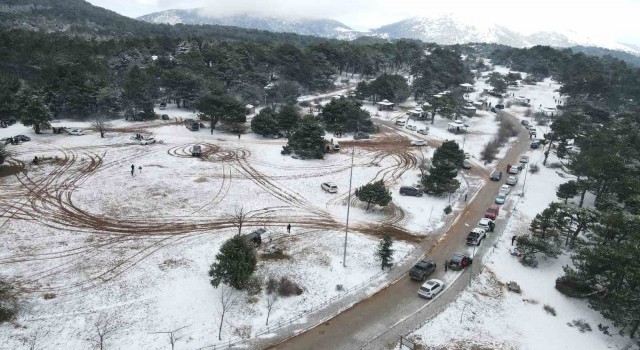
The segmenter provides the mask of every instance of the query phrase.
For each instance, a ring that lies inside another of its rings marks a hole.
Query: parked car
[[[540,142],[537,140],[535,140],[531,142],[530,147],[531,149],[535,149],[539,148]]]
[[[509,194],[511,192],[512,188],[512,187],[506,184],[500,186],[499,192],[505,192],[503,193]]]
[[[491,219],[487,218],[483,218],[479,221],[478,226],[478,228],[485,230],[485,232],[489,232],[491,231],[491,227],[493,223],[493,222]]]
[[[405,126],[405,120],[396,120],[395,123],[395,125],[401,126]]]
[[[332,182],[325,182],[321,184],[321,188],[326,192],[331,193],[337,193],[338,191],[338,187]]]
[[[341,148],[338,142],[334,142],[332,146],[332,147],[334,151],[339,151]]]
[[[15,136],[14,137],[14,141],[17,142],[27,142],[31,140],[31,138],[27,136],[23,135],[17,135]]]
[[[516,176],[509,176],[506,182],[507,185],[514,186],[516,185],[518,181],[518,177]]]
[[[137,142],[141,145],[147,145],[152,144],[156,142],[156,140],[154,137],[146,136],[148,137],[143,137]]]
[[[424,135],[427,135],[428,134],[428,130],[426,129],[419,129],[418,128],[417,133]]]
[[[191,155],[194,157],[200,157],[201,155],[201,150],[202,150],[200,145],[194,145],[191,149]]]
[[[72,129],[67,131],[69,135],[81,136],[85,134],[86,133],[82,130],[78,129]]]
[[[511,165],[508,171],[508,173],[513,175],[517,175],[520,171],[519,166],[521,165]]]
[[[525,164],[529,162],[529,157],[525,155],[523,155],[522,157],[521,155],[519,162]]]
[[[496,170],[491,173],[490,178],[493,181],[500,181],[502,177],[502,171],[501,171]]]
[[[486,237],[486,230],[485,230],[481,228],[474,228],[468,235],[466,239],[466,244],[469,245],[475,245],[479,246]]]
[[[497,109],[503,109],[506,107],[502,104],[496,104],[495,107]]]
[[[497,111],[495,107],[493,107],[489,110],[492,111],[490,112],[497,113]]]
[[[529,121],[527,120],[521,120],[521,124],[526,127],[529,125]]]
[[[470,169],[472,168],[472,164],[468,159],[464,159],[462,164],[462,168],[466,169]]]
[[[409,272],[410,278],[415,280],[419,280],[423,281],[431,274],[436,270],[436,263],[432,261],[426,260],[422,260],[415,265]]]
[[[420,288],[418,292],[419,296],[424,297],[430,299],[436,295],[443,290],[444,286],[444,282],[440,280],[435,279],[431,279],[423,284]]]
[[[492,204],[486,211],[484,216],[485,218],[489,218],[493,220],[495,220],[499,214],[500,207],[496,204]]]
[[[412,140],[411,143],[412,146],[427,146],[427,142],[423,140]]]
[[[507,194],[506,192],[499,192],[495,199],[495,203],[500,205],[504,204],[506,200]]]
[[[407,127],[406,128],[410,130],[415,131],[417,130],[417,127],[414,125],[407,125]]]
[[[265,228],[259,228],[245,235],[246,239],[253,243],[257,246],[261,245],[262,241],[271,241],[271,231]]]
[[[170,118],[167,114],[163,114],[161,117],[162,120],[170,120]]]
[[[423,195],[423,191],[420,189],[415,188],[410,186],[402,186],[399,191],[400,194],[402,195],[406,195],[420,197]]]
[[[448,268],[454,270],[459,271],[472,264],[473,259],[469,257],[466,255],[459,253],[455,253],[449,261],[448,264]]]
[[[370,137],[370,135],[366,133],[362,132],[358,132],[354,134],[354,138],[355,140],[362,139],[369,139]]]

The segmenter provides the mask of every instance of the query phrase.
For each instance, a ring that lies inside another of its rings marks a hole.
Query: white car
[[[503,192],[507,194],[509,194],[512,188],[511,186],[505,184],[500,187],[499,192]]]
[[[68,130],[68,132],[70,135],[81,136],[85,134],[86,133],[82,130],[78,129],[71,129],[73,130]]]
[[[405,121],[403,120],[396,120],[395,123],[395,125],[402,126],[406,125],[405,124]]]
[[[326,192],[331,193],[337,193],[338,191],[338,186],[331,182],[325,182],[321,184],[321,188]]]
[[[522,163],[526,163],[525,164],[529,162],[529,157],[524,155],[520,157],[520,161],[518,162]]]
[[[432,298],[444,289],[444,282],[440,280],[436,279],[431,279],[426,282],[419,288],[418,292],[419,296],[424,297],[430,299]]]
[[[488,223],[492,222],[492,220],[488,218],[482,218],[478,224],[478,227],[485,230],[486,231],[490,231],[490,224]]]
[[[426,129],[419,129],[418,128],[417,133],[424,135],[427,135],[428,134],[428,130]]]
[[[407,125],[407,127],[406,128],[410,130],[415,131],[417,130],[417,127],[414,125]]]
[[[509,169],[508,173],[510,174],[517,175],[519,173],[519,169],[518,166],[512,165],[511,166]]]
[[[141,145],[147,145],[155,143],[156,141],[154,137],[143,137],[137,142]]]
[[[516,185],[518,181],[518,177],[516,176],[509,176],[506,182],[507,185],[514,186]]]
[[[423,140],[413,140],[412,142],[411,140],[411,145],[414,146],[427,146],[427,142]]]

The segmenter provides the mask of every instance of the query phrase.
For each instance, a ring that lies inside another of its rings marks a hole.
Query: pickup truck
[[[411,279],[424,281],[431,274],[436,270],[436,263],[432,261],[427,260],[423,260],[418,263],[410,270],[409,274]]]

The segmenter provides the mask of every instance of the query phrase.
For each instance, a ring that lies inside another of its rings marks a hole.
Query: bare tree
[[[426,173],[429,169],[431,165],[430,161],[425,155],[423,151],[422,147],[418,150],[420,150],[420,155],[417,160],[417,166],[421,173],[421,178],[425,178],[424,177]]]
[[[175,348],[175,344],[176,344],[178,340],[182,339],[185,335],[179,336],[176,333],[183,329],[188,327],[189,326],[184,326],[179,328],[169,331],[154,332],[150,334],[168,334],[169,336],[169,342],[171,346],[171,349],[174,350]]]
[[[94,129],[100,133],[102,139],[104,136],[108,129],[112,127],[112,123],[107,120],[104,116],[99,116],[91,122],[91,124]]]
[[[22,339],[24,345],[30,350],[36,350],[41,342],[42,341],[49,335],[50,331],[51,330],[46,330],[46,331],[41,328],[37,328],[35,331],[26,336]]]
[[[112,334],[118,331],[121,326],[117,321],[114,315],[100,314],[93,324],[95,335],[87,340],[95,343],[96,348],[102,350],[105,348],[105,344],[108,338],[110,338]]]
[[[237,304],[238,300],[238,296],[233,288],[229,287],[225,285],[221,285],[219,289],[220,289],[220,302],[219,306],[218,311],[220,317],[219,326],[219,340],[221,340],[221,333],[224,322],[225,315],[234,309]]]
[[[233,225],[238,228],[238,235],[240,235],[243,224],[246,222],[249,213],[243,208],[245,207],[239,206],[241,207],[236,207],[234,212],[235,213],[231,214],[230,219]]]
[[[278,300],[278,296],[275,292],[274,293],[268,294],[266,299],[267,305],[266,303],[267,312],[266,325],[268,325],[270,314]]]

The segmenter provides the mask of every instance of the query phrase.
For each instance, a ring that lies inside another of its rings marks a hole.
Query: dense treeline
[[[571,250],[573,265],[565,267],[565,275],[557,281],[556,287],[568,295],[589,298],[589,304],[616,325],[621,333],[636,337],[640,327],[640,266],[637,260],[640,254],[640,166],[640,89],[640,70],[614,58],[608,57],[599,58],[564,50],[554,50],[547,47],[536,47],[529,49],[513,49],[501,47],[494,50],[491,56],[495,63],[504,64],[515,70],[524,71],[543,76],[552,76],[563,84],[561,92],[570,95],[564,112],[551,126],[552,132],[546,135],[548,145],[545,151],[545,157],[553,145],[564,166],[575,178],[558,187],[557,195],[561,201],[553,203],[531,222],[531,235],[519,238],[517,244],[523,254],[523,263],[534,264],[537,255],[556,257],[562,248]],[[594,206],[585,207],[585,198],[588,193],[594,197]],[[577,205],[567,204],[567,199],[577,197]],[[600,330],[608,334],[608,327],[599,325]]]

